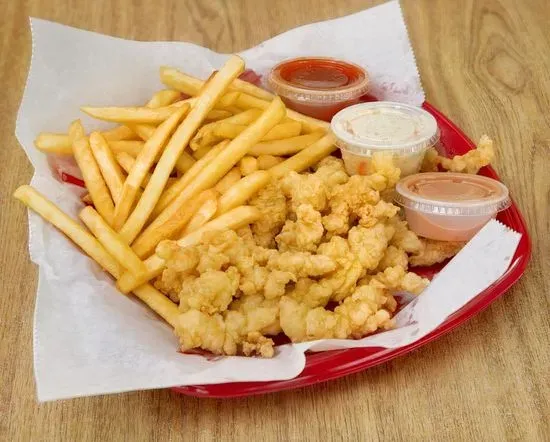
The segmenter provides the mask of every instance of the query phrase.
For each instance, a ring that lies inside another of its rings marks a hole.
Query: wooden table
[[[475,139],[485,132],[496,138],[499,154],[496,168],[510,188],[529,225],[534,250],[532,262],[525,277],[498,302],[454,332],[406,357],[343,379],[305,389],[236,400],[201,400],[180,396],[168,391],[149,391],[40,404],[36,402],[32,366],[32,322],[37,269],[28,261],[26,210],[10,196],[15,187],[29,181],[32,170],[14,136],[15,117],[24,86],[31,50],[28,15],[129,39],[190,41],[223,52],[239,51],[298,25],[353,13],[381,2],[365,0],[338,2],[315,0],[182,1],[82,0],[0,0],[3,16],[0,25],[0,72],[3,84],[1,131],[3,138],[0,163],[1,219],[0,278],[0,440],[200,440],[286,441],[291,440],[496,440],[550,440],[549,314],[550,288],[549,194],[550,188],[550,11],[547,0],[405,0],[402,4],[428,99]]]

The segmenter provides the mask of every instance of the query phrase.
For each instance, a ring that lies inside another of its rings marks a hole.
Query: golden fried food
[[[329,241],[322,244],[318,247],[318,253],[330,257],[337,265],[336,270],[329,275],[320,280],[320,284],[324,287],[329,287],[331,291],[330,298],[332,301],[339,302],[349,295],[355,289],[358,279],[366,272],[358,254],[353,252],[348,240],[338,236],[333,236]]]
[[[291,171],[280,180],[280,185],[286,197],[290,199],[290,208],[295,211],[297,207],[303,204],[309,204],[314,210],[321,211],[326,208],[328,199],[328,189],[323,181],[314,174],[301,174]]]
[[[321,219],[321,213],[317,211],[309,204],[300,204],[296,210],[296,221],[287,220],[276,239],[279,251],[299,250],[312,252],[316,250],[317,246],[321,241],[324,231]]]
[[[369,285],[380,285],[387,289],[395,291],[406,291],[418,295],[426,288],[429,283],[429,280],[420,276],[413,272],[407,272],[403,266],[387,267],[383,272],[380,272],[371,277],[367,277],[366,280]],[[365,282],[361,280],[360,285]]]
[[[434,171],[438,171],[439,167],[447,171],[468,173],[473,174],[477,174],[480,169],[490,164],[495,159],[495,153],[493,140],[486,135],[483,135],[478,142],[476,149],[471,150],[463,155],[457,155],[451,158],[447,158],[439,155],[435,149],[431,148],[426,154],[422,167],[422,172]]]
[[[285,196],[277,182],[271,182],[258,193],[255,197],[250,200],[250,204],[255,207],[261,212],[262,216],[257,222],[253,224],[253,231],[255,239],[259,245],[266,247],[273,246],[275,237],[286,221],[287,215],[287,204]]]
[[[400,220],[398,207],[382,199],[380,194],[394,185],[400,174],[384,156],[374,161],[371,175],[348,177],[341,159],[327,157],[316,165],[313,172],[299,173],[291,171],[280,179],[271,181],[248,202],[260,212],[261,217],[249,227],[242,228],[237,232],[231,230],[209,231],[192,247],[178,247],[175,242],[163,243],[156,253],[166,260],[166,267],[155,286],[180,304],[188,323],[175,328],[184,349],[199,348],[219,354],[273,354],[273,345],[269,337],[282,331],[294,342],[325,338],[359,338],[379,330],[393,327],[392,314],[398,305],[391,292],[404,290],[418,295],[428,285],[428,280],[408,271],[409,260],[425,251],[425,243],[407,228],[406,222]],[[338,304],[333,311],[325,309],[330,301]]]
[[[408,253],[417,254],[424,248],[422,242],[416,234],[407,228],[407,222],[396,216],[389,220],[389,224],[394,228],[395,232],[390,242],[390,244]]]
[[[444,260],[452,257],[458,253],[466,243],[458,241],[440,241],[423,238],[420,239],[421,245],[421,249],[415,252],[409,259],[410,266],[430,266],[444,261]]]
[[[420,239],[401,218],[400,208],[392,203],[392,194],[401,174],[390,155],[375,152],[364,175],[348,176],[342,160],[330,154],[337,149],[335,136],[328,130],[329,124],[287,109],[281,98],[237,78],[244,68],[244,61],[235,55],[205,82],[170,68],[161,68],[161,80],[173,89],[158,92],[144,107],[81,107],[95,118],[123,124],[109,131],[87,135],[79,120],[72,123],[67,134],[43,133],[36,138],[36,146],[45,153],[74,154],[89,193],[83,199],[88,205],[79,215],[91,233],[78,225],[33,189],[23,185],[14,195],[67,235],[116,279],[116,286],[123,294],[133,292],[173,327],[183,351],[201,349],[215,354],[272,357],[275,353],[273,337],[283,332],[293,343],[323,338],[358,339],[378,331],[393,328],[397,302],[393,295],[401,290],[419,295],[430,282],[408,268],[433,265],[455,255],[465,243]],[[448,159],[431,150],[425,156],[423,169],[475,173],[494,158],[493,142],[483,135],[476,150]],[[192,96],[183,101],[180,92]]]
[[[373,227],[367,228],[360,226],[355,226],[350,229],[348,235],[348,241],[352,252],[357,255],[363,267],[369,270],[375,270],[384,256],[385,250],[395,231],[390,225],[378,224]]]
[[[294,342],[318,339],[333,339],[360,338],[379,329],[390,329],[393,325],[390,311],[383,308],[387,302],[387,292],[379,287],[366,285],[359,288],[331,312],[321,307],[310,309],[306,304],[302,304],[290,297],[283,297],[280,302],[280,321],[283,332]]]
[[[209,269],[202,273],[198,278],[194,278],[186,284],[183,285],[179,295],[179,309],[184,312],[192,309],[199,310],[208,314],[218,313],[226,310],[237,291],[239,284],[239,273],[235,267],[229,267],[224,271]]]

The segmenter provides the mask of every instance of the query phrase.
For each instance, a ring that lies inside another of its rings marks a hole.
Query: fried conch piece
[[[348,237],[348,242],[352,251],[358,258],[364,269],[371,270],[376,269],[383,257],[388,244],[396,230],[391,225],[378,224],[373,227],[369,228],[358,226],[353,227],[349,232]]]
[[[407,222],[397,217],[394,218],[390,219],[389,223],[394,229],[394,234],[390,241],[390,244],[409,253],[419,253],[424,247],[422,242],[418,236],[412,231],[408,229]]]
[[[198,348],[217,354],[233,355],[241,353],[247,356],[255,354],[268,358],[274,355],[273,341],[256,331],[246,333],[246,318],[240,312],[227,311],[224,316],[220,314],[209,315],[203,312],[192,309],[180,315],[175,328],[175,333],[179,337],[181,351],[186,351]]]
[[[330,191],[334,186],[346,183],[348,181],[349,177],[345,170],[343,161],[331,155],[323,159],[314,167],[315,171],[314,175],[322,181]]]
[[[422,246],[420,250],[416,251],[413,255],[409,257],[409,263],[413,266],[430,266],[442,262],[446,259],[450,258],[457,254],[467,242],[447,241],[441,241],[422,238],[421,241]]]
[[[359,216],[359,213],[365,213],[366,207],[370,207],[376,204],[380,201],[380,196],[379,191],[374,188],[369,176],[354,175],[345,183],[337,186],[332,189],[329,201],[330,213],[324,216],[322,220],[324,228],[328,231],[329,236],[346,234],[348,232],[353,216]],[[382,178],[382,184],[385,179]],[[384,188],[385,184],[380,187]]]
[[[389,267],[401,266],[407,270],[408,266],[409,258],[407,254],[404,250],[393,245],[389,245],[387,249],[385,250],[384,255],[378,266],[377,270],[382,271]]]
[[[287,202],[284,194],[279,186],[277,182],[270,182],[267,186],[260,190],[256,196],[250,200],[250,205],[257,207],[263,216],[253,224],[252,229],[256,243],[261,246],[266,247],[274,247],[275,243],[274,238],[279,232],[286,221],[287,213]]]
[[[429,280],[420,276],[413,272],[407,272],[405,268],[401,266],[397,266],[393,267],[389,267],[373,276],[368,276],[362,279],[359,283],[361,286],[366,284],[372,286],[380,286],[391,291],[406,291],[418,295],[429,285]]]
[[[233,315],[232,319],[237,322],[237,317],[233,314],[238,313],[244,316],[245,322],[240,319],[240,333],[244,335],[253,332],[257,332],[267,335],[277,335],[281,330],[279,322],[279,298],[275,299],[267,299],[260,295],[251,295],[249,296],[242,296],[231,304],[229,310],[225,313],[226,319]]]
[[[380,329],[390,329],[393,325],[390,312],[383,307],[388,303],[388,293],[380,286],[366,285],[358,288],[352,295],[348,297],[332,312],[321,307],[311,308],[307,305],[287,296],[282,297],[280,303],[280,322],[282,330],[293,342],[300,342],[318,339],[345,339],[351,337],[357,339],[363,337]]]
[[[296,209],[296,221],[287,220],[280,234],[275,238],[278,245],[278,249],[283,252],[288,251],[305,251],[314,252],[323,237],[324,231],[321,214],[317,211],[309,204],[301,204]]]
[[[346,239],[338,236],[334,236],[327,242],[320,245],[318,249],[318,253],[329,257],[337,263],[337,270],[320,280],[319,284],[323,287],[329,287],[331,292],[330,299],[333,301],[339,302],[349,295],[354,291],[357,282],[364,272],[363,266],[359,256],[352,252],[350,245]],[[310,296],[315,295],[314,293],[308,294]],[[306,302],[311,306],[312,302]]]
[[[224,271],[216,270],[207,270],[198,277],[186,282],[183,286],[179,294],[179,298],[180,302],[179,306],[180,310],[184,312],[193,309],[209,314],[217,313],[225,311],[233,299],[239,286],[239,271],[234,267],[230,267]]]
[[[334,260],[327,256],[321,255],[316,255],[306,252],[283,252],[272,256],[267,263],[267,270],[277,270],[289,272],[296,278],[321,276],[336,270],[337,264]]]
[[[483,135],[478,142],[476,149],[471,150],[463,155],[457,155],[452,158],[448,158],[438,155],[437,151],[433,148],[428,151],[425,156],[422,167],[422,172],[437,171],[440,167],[447,171],[468,173],[476,175],[481,168],[490,164],[495,159],[495,153],[493,140],[486,135]]]
[[[315,174],[308,173],[304,174],[299,174],[293,171],[291,171],[282,178],[280,182],[280,186],[286,197],[290,199],[290,204],[291,210],[296,211],[299,206],[303,204],[308,204],[312,206],[314,210],[321,211],[326,208],[328,199],[328,190],[324,181]]]

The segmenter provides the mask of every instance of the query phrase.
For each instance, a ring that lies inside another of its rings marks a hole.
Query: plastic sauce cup
[[[274,92],[279,95],[288,107],[304,114],[320,119],[328,121],[340,110],[358,102],[360,97],[368,91],[369,81],[366,71],[359,66],[352,63],[325,57],[304,57],[287,60],[277,65],[271,70],[267,80],[269,88]]]
[[[335,115],[331,123],[331,128],[338,141],[347,172],[352,175],[357,174],[363,175],[369,174],[371,169],[370,165],[373,154],[379,152],[392,155],[395,166],[400,168],[402,177],[419,172],[427,149],[435,145],[439,140],[439,130],[435,118],[429,113],[421,108],[400,103],[382,101],[358,104],[342,110]]]
[[[411,175],[400,180],[396,187],[395,201],[404,208],[406,218],[411,229],[420,236],[436,240],[451,241],[468,241],[491,219],[495,217],[497,213],[509,207],[511,203],[508,190],[505,185],[496,180],[482,176],[460,173],[438,172]]]

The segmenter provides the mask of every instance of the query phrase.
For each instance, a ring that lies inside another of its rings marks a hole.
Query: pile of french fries
[[[164,239],[177,239],[180,246],[197,244],[205,231],[235,229],[252,223],[261,217],[259,210],[245,203],[272,179],[277,179],[290,171],[302,172],[335,150],[334,138],[328,130],[328,124],[285,108],[281,99],[262,89],[239,79],[245,67],[242,58],[233,55],[219,71],[214,72],[206,82],[169,68],[160,68],[161,81],[170,89],[159,91],[144,107],[81,107],[82,111],[98,119],[119,124],[111,130],[87,134],[79,119],[71,123],[66,134],[41,133],[35,141],[36,147],[47,154],[72,155],[81,171],[88,193],[82,198],[87,204],[78,215],[83,225],[72,219],[28,184],[18,188],[13,195],[61,231],[104,269],[114,277],[121,292],[134,294],[171,325],[175,326],[179,312],[177,305],[153,287],[149,282],[163,272],[165,262],[155,254],[155,247]],[[182,99],[182,93],[192,98]]]

